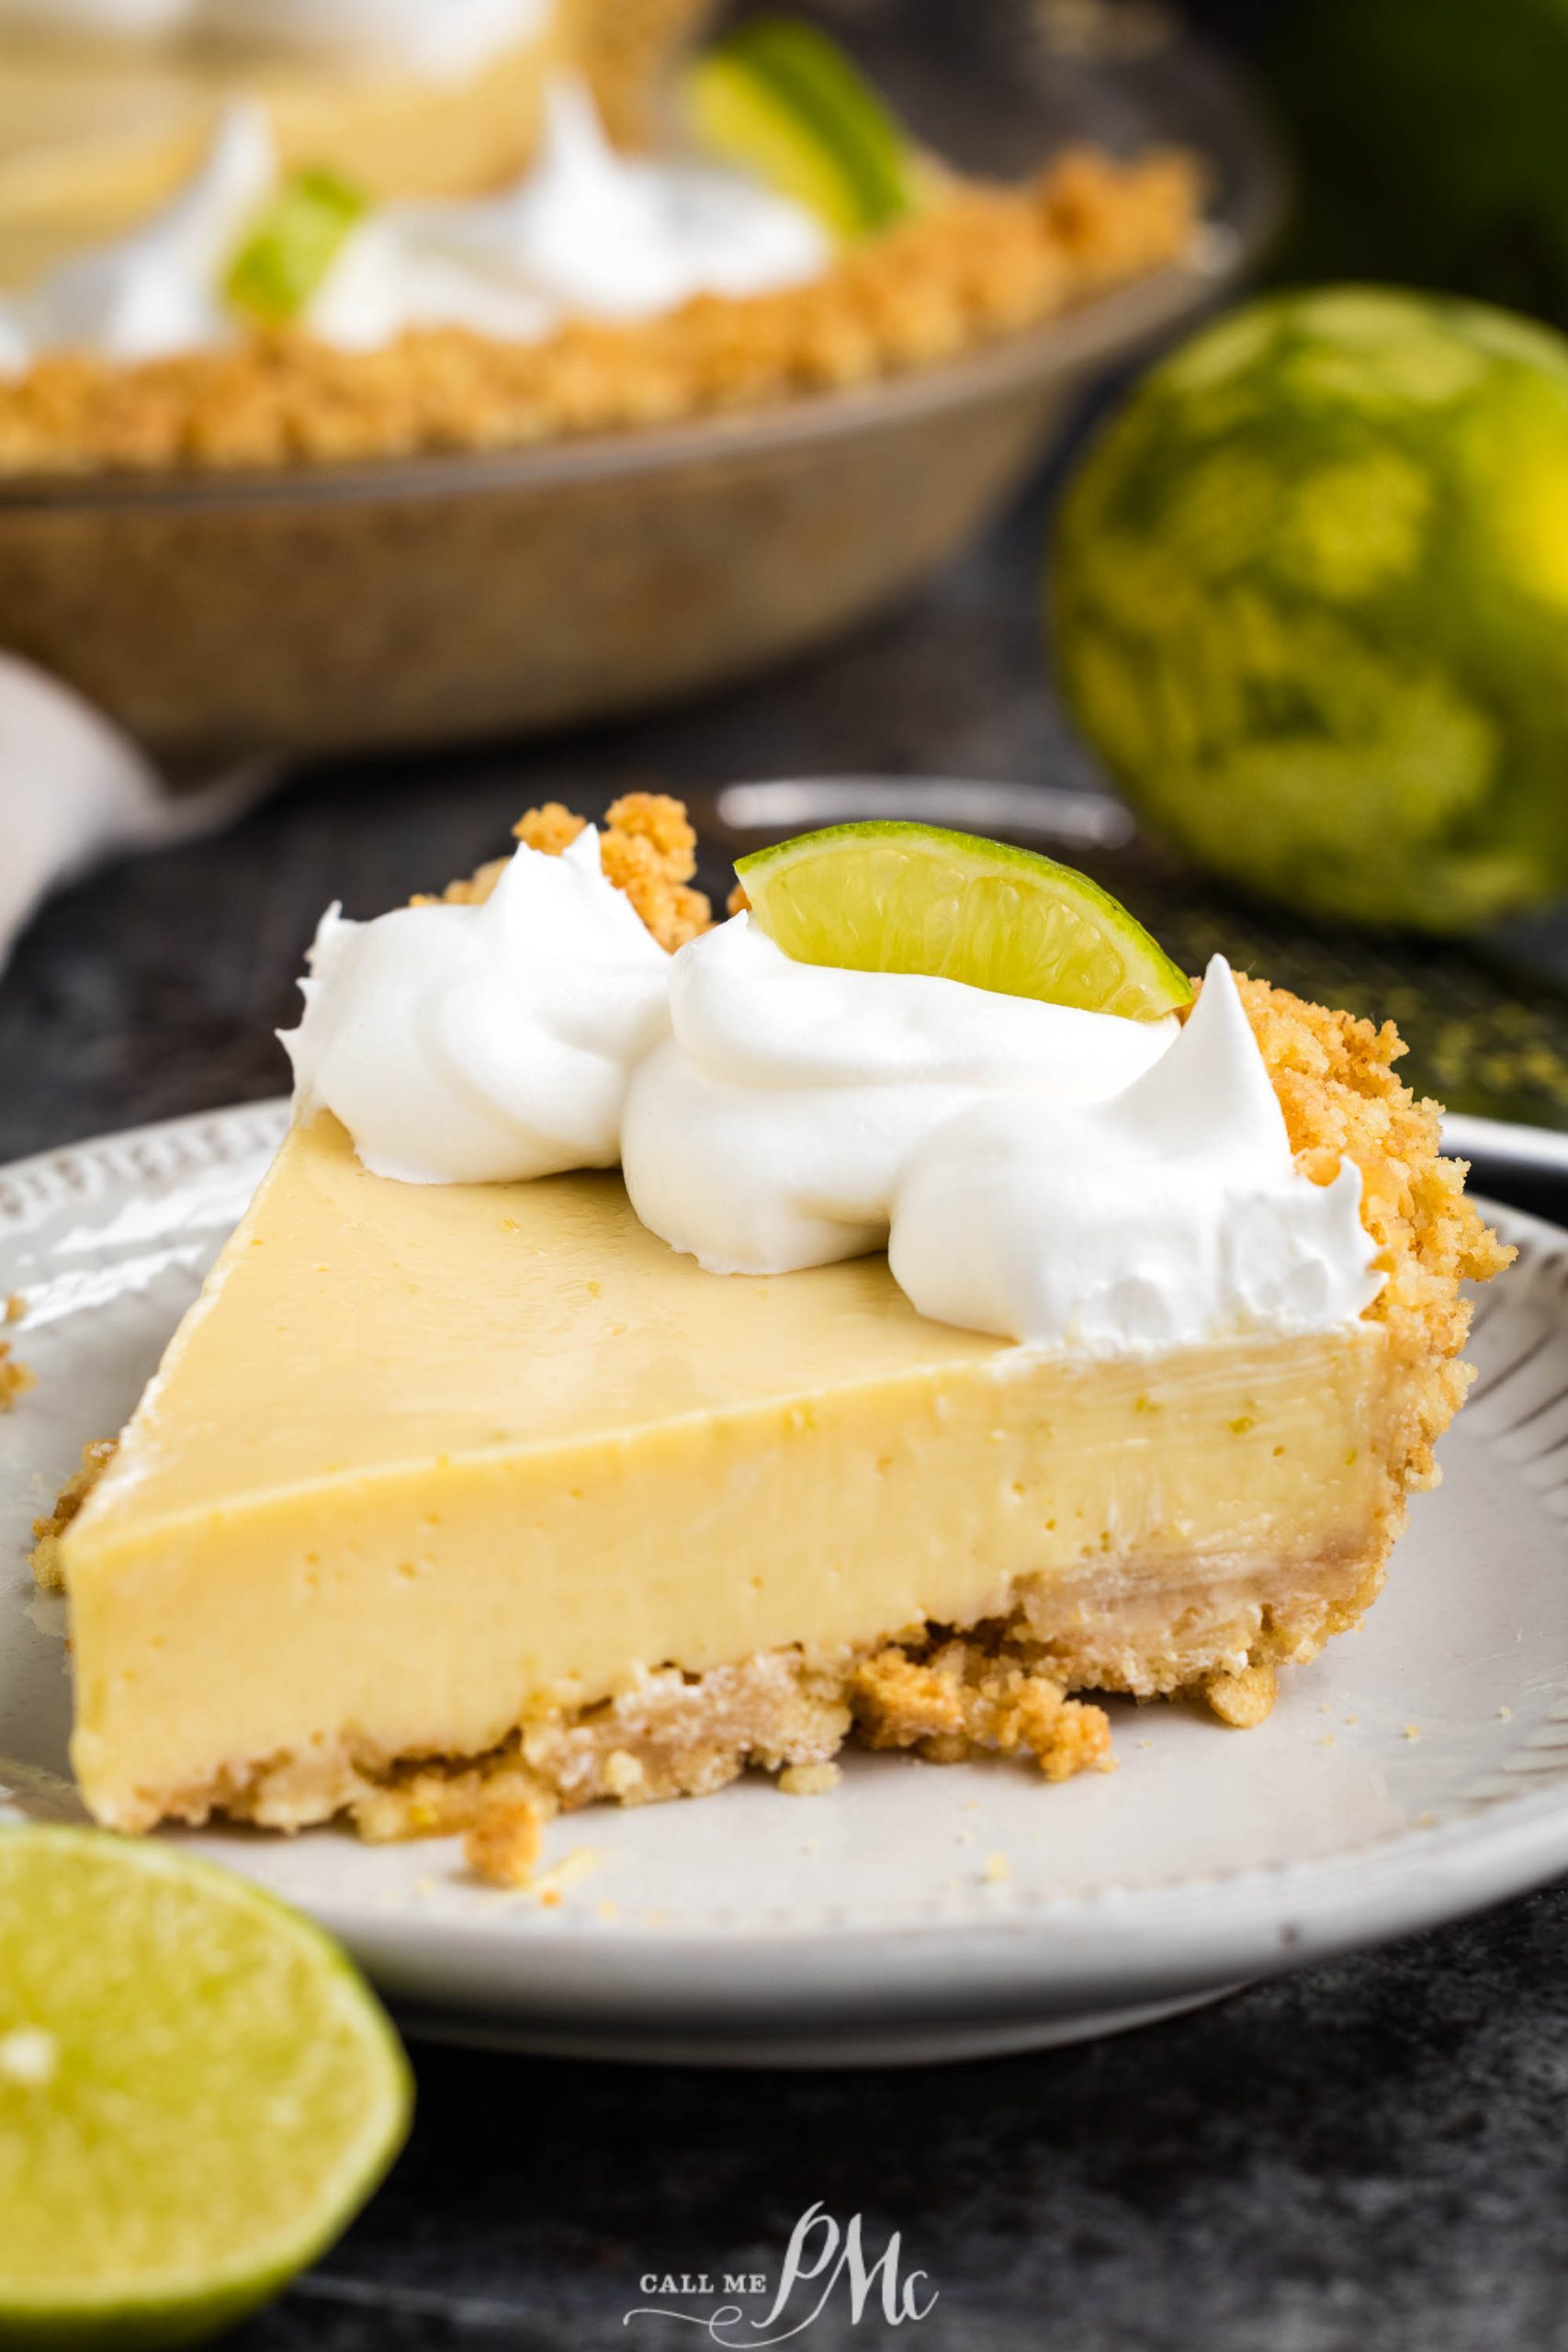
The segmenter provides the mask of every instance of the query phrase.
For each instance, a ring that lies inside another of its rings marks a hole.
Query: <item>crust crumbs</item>
[[[703,296],[655,320],[620,325],[574,322],[536,344],[507,344],[462,329],[417,330],[377,352],[339,351],[295,331],[258,334],[237,345],[123,367],[78,352],[51,354],[0,390],[0,472],[272,466],[520,446],[558,436],[646,427],[854,384],[951,357],[976,345],[1035,324],[1108,287],[1179,259],[1190,247],[1200,215],[1200,166],[1189,154],[1159,152],[1127,164],[1090,150],[1070,152],[1027,183],[999,187],[943,175],[927,209],[841,254],[811,284],[744,299]]]
[[[503,1883],[525,1883],[503,1872],[533,1863],[528,1841],[555,1814],[609,1800],[629,1806],[714,1792],[752,1768],[773,1774],[785,1795],[822,1794],[838,1783],[837,1756],[852,1736],[873,1747],[915,1747],[931,1762],[954,1762],[980,1753],[1034,1758],[1046,1778],[1061,1781],[1085,1770],[1114,1770],[1109,1721],[1101,1708],[1067,1698],[1059,1680],[1041,1667],[1042,1648],[1013,1624],[996,1623],[958,1636],[939,1631],[866,1652],[775,1650],[694,1676],[671,1668],[644,1674],[631,1690],[587,1710],[550,1710],[529,1720],[501,1747],[468,1763],[418,1760],[378,1770],[366,1761],[333,1768],[332,1809],[344,1808],[359,1836],[372,1844],[464,1833],[469,1867]],[[288,1829],[322,1815],[317,1805],[302,1813],[296,1777],[285,1767],[220,1798],[231,1815]],[[206,1819],[215,1798],[210,1791],[167,1809],[182,1819]]]
[[[546,1813],[536,1803],[524,1801],[484,1805],[464,1839],[464,1859],[474,1874],[491,1884],[515,1889],[525,1887],[530,1882],[540,1853]]]
[[[695,834],[682,802],[664,795],[634,791],[613,803],[600,832],[601,859],[605,876],[625,893],[657,942],[671,953],[710,926],[711,911],[707,897],[689,885],[695,869]],[[584,830],[587,820],[555,802],[525,813],[513,830],[514,836],[537,852],[559,855]],[[479,867],[470,877],[449,884],[439,903],[482,903],[493,890],[506,861],[495,859]],[[438,903],[425,897],[415,904]]]
[[[0,1413],[8,1411],[21,1396],[36,1385],[36,1376],[28,1366],[16,1355],[9,1341],[0,1339]]]
[[[857,1730],[864,1744],[874,1748],[916,1747],[929,1761],[955,1762],[983,1752],[1032,1753],[1047,1779],[1058,1782],[1087,1770],[1114,1770],[1110,1723],[1102,1708],[1068,1699],[1060,1683],[1017,1654],[1008,1655],[1000,1628],[990,1642],[975,1635],[945,1639],[920,1657],[897,1645],[881,1649],[856,1668],[850,1683]]]
[[[1460,1281],[1484,1282],[1509,1265],[1517,1252],[1500,1241],[1462,1191],[1467,1164],[1440,1156],[1438,1102],[1415,1098],[1392,1068],[1407,1050],[1394,1028],[1313,1004],[1262,981],[1237,976],[1238,989],[1283,1110],[1297,1163],[1314,1182],[1331,1183],[1344,1157],[1359,1167],[1363,1182],[1362,1216],[1387,1279],[1366,1315],[1388,1326],[1409,1387],[1403,1456],[1393,1464],[1408,1489],[1431,1487],[1438,1476],[1431,1450],[1462,1401],[1473,1371],[1459,1361],[1472,1318],[1471,1304],[1458,1294]]]
[[[1223,1669],[1211,1675],[1201,1686],[1201,1694],[1217,1718],[1235,1728],[1251,1729],[1269,1718],[1278,1696],[1278,1674],[1273,1663],[1262,1662],[1236,1669]]]
[[[58,1495],[51,1512],[35,1519],[32,1530],[36,1542],[29,1559],[37,1584],[46,1590],[63,1590],[64,1580],[60,1557],[61,1539],[118,1451],[118,1439],[93,1440],[84,1445],[79,1466]]]

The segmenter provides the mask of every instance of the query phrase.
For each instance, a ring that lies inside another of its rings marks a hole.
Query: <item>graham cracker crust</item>
[[[1205,1701],[1221,1723],[1246,1728],[1264,1720],[1274,1702],[1278,1664],[1310,1660],[1332,1634],[1352,1625],[1379,1590],[1395,1522],[1391,1516],[1364,1552],[1298,1560],[1283,1568],[1227,1572],[1224,1563],[1093,1565],[1076,1577],[1021,1578],[1010,1615],[960,1629],[930,1625],[860,1649],[778,1649],[693,1675],[671,1666],[641,1675],[632,1688],[586,1709],[534,1708],[504,1744],[479,1758],[383,1758],[344,1746],[223,1772],[202,1787],[160,1794],[147,1816],[201,1823],[213,1813],[288,1832],[342,1815],[368,1843],[462,1834],[478,1873],[508,1884],[525,1883],[547,1820],[601,1801],[635,1805],[712,1793],[750,1770],[774,1776],[791,1794],[830,1787],[828,1770],[847,1745],[908,1751],[944,1765],[987,1756],[1030,1763],[1051,1782],[1116,1768],[1105,1709],[1074,1694],[1087,1690]]]

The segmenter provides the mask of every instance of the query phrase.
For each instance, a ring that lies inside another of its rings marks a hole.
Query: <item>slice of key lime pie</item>
[[[47,1552],[68,1587],[74,1650],[77,1774],[94,1814],[123,1830],[217,1812],[287,1829],[346,1814],[371,1837],[464,1827],[479,1867],[515,1877],[554,1807],[710,1792],[752,1765],[814,1790],[850,1735],[947,1759],[986,1749],[1031,1756],[1052,1779],[1110,1761],[1108,1719],[1080,1691],[1200,1695],[1231,1724],[1267,1713],[1280,1663],[1305,1661],[1365,1610],[1468,1378],[1461,1283],[1506,1261],[1437,1148],[1437,1114],[1397,1083],[1394,1035],[1213,965],[1196,989],[1104,892],[1043,858],[913,826],[842,829],[744,860],[740,912],[710,928],[679,806],[637,795],[598,834],[557,808],[533,813],[514,855],[446,893],[363,924],[325,917],[295,1033],[296,1123],[94,1489]]]

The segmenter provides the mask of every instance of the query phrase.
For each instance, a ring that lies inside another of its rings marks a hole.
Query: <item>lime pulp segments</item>
[[[191,1860],[167,1846],[69,1827],[0,1828],[0,2346],[123,2348],[194,2343],[264,2302],[339,2234],[380,2179],[407,2133],[412,2077],[393,2029],[355,1968],[324,1932],[240,1878]]]
[[[863,822],[829,828],[751,854],[736,864],[755,919],[778,945],[798,961],[855,969],[938,975],[995,991],[1143,1019],[1155,1019],[1190,1001],[1188,978],[1128,911],[1093,880],[1035,852],[911,822]]]
[[[839,237],[849,240],[904,218],[915,206],[916,167],[910,142],[855,65],[836,44],[809,26],[776,18],[747,26],[697,59],[688,76],[687,101],[697,130],[710,149],[761,176],[818,214]]]

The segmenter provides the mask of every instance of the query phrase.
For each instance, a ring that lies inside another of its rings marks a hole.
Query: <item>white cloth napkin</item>
[[[49,891],[111,857],[165,847],[222,828],[249,808],[276,778],[274,763],[252,761],[193,790],[172,793],[134,742],[75,692],[18,657],[0,652],[0,970],[27,922]]]

